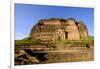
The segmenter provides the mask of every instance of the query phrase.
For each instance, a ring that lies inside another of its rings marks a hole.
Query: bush
[[[94,37],[92,36],[87,36],[89,37],[81,38],[81,41],[85,41],[87,43],[93,44],[94,42]]]
[[[32,45],[41,44],[41,40],[32,39],[24,38],[26,39],[19,40],[15,40],[15,45]]]

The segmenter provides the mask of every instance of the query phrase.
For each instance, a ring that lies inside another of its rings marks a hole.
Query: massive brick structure
[[[58,40],[62,40],[66,39],[71,40],[80,40],[80,38],[83,38],[88,36],[88,31],[86,25],[83,24],[83,22],[77,22],[74,18],[64,19],[56,18],[52,18],[50,19],[43,19],[41,20],[34,26],[33,27],[31,30],[30,35],[31,38],[43,40],[55,40],[53,41]]]

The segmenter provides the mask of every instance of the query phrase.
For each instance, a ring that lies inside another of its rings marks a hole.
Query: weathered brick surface
[[[63,20],[57,19],[55,17],[54,21],[52,18],[51,20],[49,19],[45,20],[47,19],[43,20],[41,20],[34,26],[33,27],[31,30],[30,35],[31,38],[43,40],[62,40],[66,39],[71,40],[79,40],[81,38],[87,37],[88,35],[88,33],[86,25],[85,26],[82,22],[78,22],[74,20],[76,19],[71,18]]]

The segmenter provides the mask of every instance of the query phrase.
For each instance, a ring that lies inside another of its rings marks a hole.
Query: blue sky
[[[53,18],[51,17],[56,18],[62,18],[66,19],[70,18],[74,18],[78,21],[83,21],[84,23],[88,28],[89,35],[92,35],[93,37],[94,33],[94,9],[92,8],[88,8],[76,7],[60,6],[56,6],[42,5],[26,4],[19,4],[17,3],[13,6],[15,6],[14,9],[15,7],[14,11],[14,15],[15,29],[15,37],[16,41],[18,39],[22,39],[26,37],[28,37],[32,27],[39,21],[37,20],[48,18]]]

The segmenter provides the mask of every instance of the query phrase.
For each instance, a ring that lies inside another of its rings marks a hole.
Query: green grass
[[[94,38],[90,36],[89,36],[85,38],[81,38],[80,40],[66,40],[68,39],[62,40],[50,41],[46,41],[38,40],[30,38],[26,38],[21,40],[15,40],[15,45],[55,45],[55,46],[63,48],[65,45],[70,44],[76,45],[79,44],[86,45],[84,44],[89,44],[94,45]]]
[[[15,40],[15,45],[33,45],[42,44],[41,41],[41,40],[29,39],[24,39],[20,40]]]

